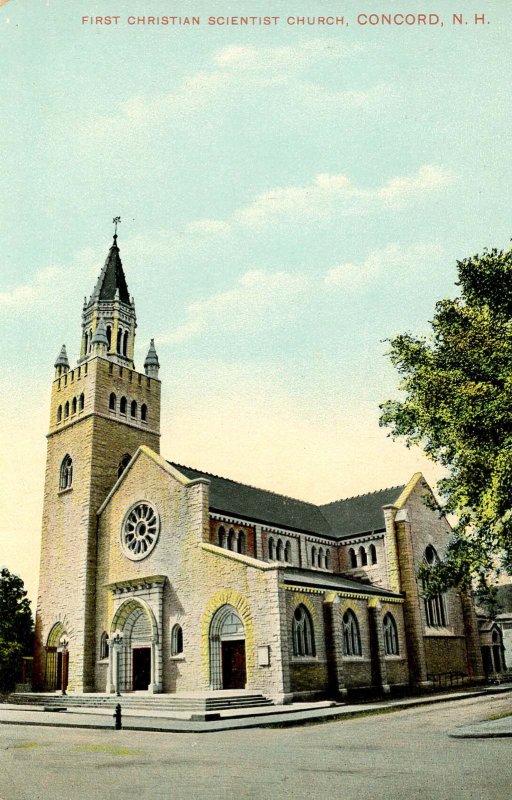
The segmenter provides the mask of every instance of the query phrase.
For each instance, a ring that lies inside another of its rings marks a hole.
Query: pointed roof
[[[106,332],[106,329],[103,317],[100,317],[93,336],[91,344],[103,344],[108,347],[109,344]]]
[[[154,343],[153,337],[150,341],[150,345],[148,351],[144,364],[144,368],[151,366],[160,367]]]
[[[61,366],[69,369],[69,363],[65,344],[63,344],[58,356],[53,367],[57,367]]]
[[[112,301],[117,297],[123,303],[130,306],[130,297],[117,243],[117,235],[115,234],[103,268],[98,278],[91,300]]]

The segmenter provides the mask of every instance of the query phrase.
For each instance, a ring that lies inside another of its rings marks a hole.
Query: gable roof
[[[404,489],[402,485],[336,501],[320,506],[322,513],[329,523],[332,529],[336,531],[337,537],[342,538],[371,531],[384,530],[385,526],[382,509],[383,505],[395,504]]]
[[[264,524],[336,539],[344,538],[359,533],[365,533],[384,529],[383,505],[394,503],[403,491],[404,486],[399,486],[320,506],[241,483],[173,462],[168,462],[176,469],[190,479],[205,478],[210,482],[209,498],[210,510]]]

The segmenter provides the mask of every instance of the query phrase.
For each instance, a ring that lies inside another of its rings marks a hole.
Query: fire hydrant
[[[121,705],[117,704],[115,708],[115,711],[113,715],[115,722],[115,730],[121,730],[122,728],[122,718]]]

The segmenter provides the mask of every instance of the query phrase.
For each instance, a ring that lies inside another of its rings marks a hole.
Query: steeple
[[[85,300],[82,316],[82,341],[80,363],[93,355],[101,355],[123,366],[134,368],[133,360],[136,319],[134,300],[130,297],[121,259],[118,243],[117,227],[121,217],[115,217],[113,221],[115,227],[113,241],[89,301]],[[106,349],[103,342],[99,348],[98,341],[92,350],[95,333],[101,317],[103,321],[105,338],[107,342]]]

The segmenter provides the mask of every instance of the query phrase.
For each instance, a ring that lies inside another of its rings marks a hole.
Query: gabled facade
[[[81,356],[77,368],[70,369],[64,347],[58,356],[52,392],[44,507],[40,586],[36,627],[36,685],[50,690],[67,683],[69,691],[113,691],[187,692],[200,690],[245,689],[261,692],[280,702],[307,697],[341,697],[352,691],[380,691],[431,684],[447,676],[479,681],[483,674],[475,613],[471,599],[454,591],[426,601],[417,575],[420,564],[443,556],[450,526],[424,498],[432,493],[420,473],[406,485],[319,506],[249,486],[168,461],[159,456],[160,400],[159,362],[152,341],[142,374],[134,368],[135,306],[129,295],[116,237],[90,301],[84,305]]]

